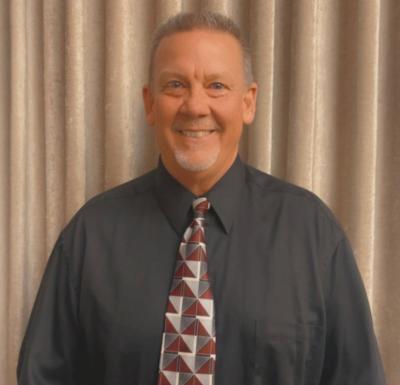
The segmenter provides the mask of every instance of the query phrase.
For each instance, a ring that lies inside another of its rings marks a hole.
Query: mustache
[[[195,131],[202,131],[221,130],[221,127],[212,119],[194,119],[192,120],[175,122],[172,126],[173,131],[187,131],[191,130]]]

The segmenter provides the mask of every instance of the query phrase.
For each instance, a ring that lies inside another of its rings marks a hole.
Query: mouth
[[[200,138],[208,136],[215,132],[217,130],[177,130],[178,133],[183,136],[193,138]]]

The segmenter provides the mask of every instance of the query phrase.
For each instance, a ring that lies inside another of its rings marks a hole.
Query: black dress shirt
[[[364,288],[348,242],[340,227],[327,207],[312,193],[263,173],[242,163],[239,156],[230,169],[206,195],[213,206],[207,216],[206,238],[209,262],[209,274],[215,301],[217,351],[215,385],[381,385],[385,382]],[[95,197],[83,206],[62,232],[49,259],[21,348],[18,370],[19,385],[156,385],[165,311],[178,248],[182,234],[191,219],[191,204],[195,196],[176,181],[160,163],[156,170]]]

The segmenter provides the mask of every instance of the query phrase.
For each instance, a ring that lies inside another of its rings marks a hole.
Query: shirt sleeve
[[[61,234],[50,256],[40,285],[20,351],[17,371],[18,385],[25,385],[68,385],[76,384],[75,377],[77,361],[78,341],[78,327],[76,305],[76,291],[71,283],[68,256],[65,250]]]
[[[365,290],[350,245],[344,236],[339,243],[330,261],[329,274],[329,288],[327,310],[327,329],[324,368],[320,385],[385,385],[383,369],[373,328],[371,315]]]

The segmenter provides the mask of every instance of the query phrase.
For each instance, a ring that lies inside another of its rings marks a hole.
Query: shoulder
[[[69,239],[79,238],[86,234],[98,234],[110,232],[119,222],[124,221],[130,218],[137,217],[140,213],[150,209],[155,206],[155,201],[153,192],[155,184],[156,174],[156,170],[153,170],[141,176],[105,191],[89,199],[75,214],[63,230],[63,234]]]
[[[257,197],[257,201],[262,202],[267,206],[269,211],[278,211],[280,216],[284,216],[291,221],[290,224],[316,228],[320,230],[323,228],[327,229],[337,240],[343,236],[343,231],[339,222],[328,206],[314,193],[306,189],[263,172],[247,164],[246,169],[246,183],[251,194]]]
[[[155,183],[155,178],[156,170],[153,170],[145,174],[136,178],[105,191],[93,197],[85,203],[81,210],[100,207],[104,205],[121,202],[123,202],[144,196],[153,190]]]

